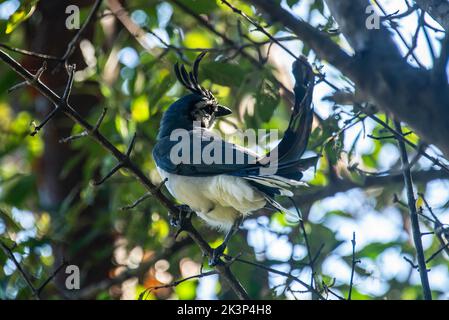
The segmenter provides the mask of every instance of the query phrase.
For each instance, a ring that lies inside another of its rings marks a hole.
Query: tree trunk
[[[67,223],[66,212],[61,212],[61,204],[72,196],[71,204],[77,204],[80,200],[80,190],[86,186],[80,185],[80,179],[83,175],[84,159],[72,168],[68,174],[61,177],[61,173],[68,161],[74,157],[79,151],[73,149],[70,143],[59,143],[60,139],[71,135],[73,122],[61,113],[49,122],[39,134],[43,136],[45,150],[39,162],[35,168],[35,173],[37,177],[40,203],[41,207],[51,213],[53,227],[64,226],[62,233],[62,240],[56,240],[53,245],[56,267],[65,259],[69,264],[73,264],[79,267],[81,275],[81,288],[105,279],[111,267],[111,260],[114,241],[107,208],[107,190],[103,188],[91,205],[77,210],[75,224]],[[78,30],[68,30],[64,24],[68,16],[65,12],[67,5],[76,5],[91,8],[94,0],[63,1],[59,0],[40,0],[33,18],[37,17],[39,21],[32,19],[28,22],[26,35],[30,50],[60,57],[65,53],[68,44]],[[64,66],[57,67],[57,62],[49,62],[47,69],[40,79],[58,93],[62,93],[68,78]],[[84,108],[77,111],[86,117],[90,110],[98,107],[100,94],[95,95],[79,94],[74,87],[70,100],[74,105]],[[54,107],[44,98],[37,96],[35,102],[37,118],[41,119]],[[86,67],[81,51],[78,46],[69,60],[70,65],[75,63],[78,71]],[[25,67],[34,72],[41,67],[42,61],[31,57],[26,57],[24,63]],[[94,18],[91,24],[82,35],[81,39],[92,39],[95,30],[94,26],[98,21]],[[57,277],[56,286],[60,289],[65,289],[66,274],[62,270]],[[54,230],[59,235],[60,230]]]

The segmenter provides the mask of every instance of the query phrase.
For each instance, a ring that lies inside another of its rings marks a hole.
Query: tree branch
[[[40,299],[39,292],[34,286],[30,279],[30,278],[26,271],[25,271],[17,260],[11,248],[10,248],[5,244],[1,241],[0,242],[0,246],[8,258],[11,259],[14,264],[27,285],[30,289],[31,290],[34,297],[39,300]]]
[[[354,280],[355,270],[357,264],[361,262],[355,258],[355,253],[356,241],[355,232],[353,232],[353,237],[351,241],[352,245],[352,259],[351,274],[347,300],[351,300],[353,284]]]
[[[345,192],[357,188],[366,189],[380,187],[387,185],[398,184],[403,182],[403,174],[394,174],[396,175],[378,176],[366,176],[362,184],[349,180],[337,180],[333,183],[321,188],[312,187],[294,196],[295,202],[303,204],[310,204],[314,202],[334,195],[341,192]],[[437,179],[449,179],[449,174],[441,170],[432,170],[424,171],[413,172],[414,179],[416,183],[425,183]]]
[[[64,260],[61,265],[55,269],[51,275],[38,287],[35,287],[32,282],[29,275],[21,265],[14,255],[13,249],[9,247],[4,243],[0,239],[0,246],[3,251],[9,259],[11,259],[23,279],[28,287],[32,292],[34,299],[40,300],[40,296],[43,290],[54,278],[62,269],[62,268],[68,264]]]
[[[422,244],[421,234],[415,201],[411,171],[408,167],[409,163],[405,144],[403,140],[398,139],[398,143],[401,157],[402,165],[404,168],[403,174],[405,186],[407,194],[408,205],[410,213],[410,217],[412,225],[413,238],[416,250],[420,276],[423,289],[424,299],[427,300],[432,300],[432,296],[428,278],[425,256],[424,255],[424,250]],[[400,122],[395,120],[395,127],[398,132],[402,134],[402,130]]]

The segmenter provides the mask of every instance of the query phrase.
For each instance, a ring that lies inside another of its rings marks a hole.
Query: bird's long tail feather
[[[305,152],[308,142],[311,130],[313,118],[313,113],[312,102],[314,83],[314,73],[312,68],[308,62],[304,59],[298,59],[293,65],[293,74],[296,78],[294,91],[295,95],[295,102],[290,120],[289,125],[283,137],[276,148],[271,151],[267,156],[276,155],[279,164],[299,160]]]

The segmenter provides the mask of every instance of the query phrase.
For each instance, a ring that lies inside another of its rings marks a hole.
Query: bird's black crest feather
[[[193,93],[200,95],[210,100],[215,100],[215,98],[212,93],[212,92],[204,88],[199,84],[198,77],[199,65],[203,57],[206,55],[207,51],[203,51],[203,52],[199,54],[197,58],[195,59],[193,67],[191,72],[187,72],[187,71],[184,65],[175,64],[174,69],[177,78],[185,88],[189,90]]]

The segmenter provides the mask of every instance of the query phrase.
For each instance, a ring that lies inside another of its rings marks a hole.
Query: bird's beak
[[[221,117],[226,116],[232,114],[232,111],[228,108],[224,106],[220,105],[218,105],[218,108],[216,112],[214,113],[216,117]]]

